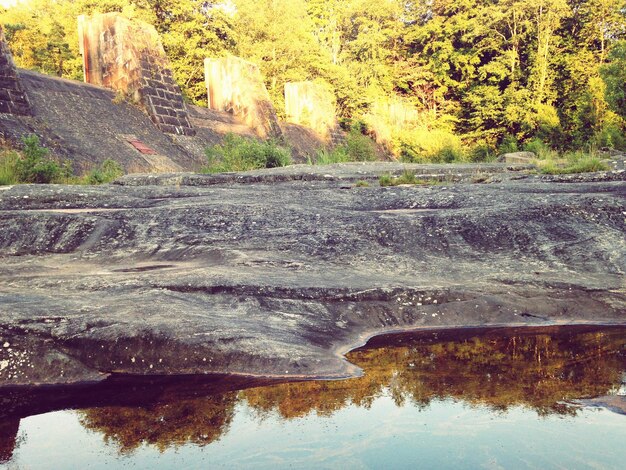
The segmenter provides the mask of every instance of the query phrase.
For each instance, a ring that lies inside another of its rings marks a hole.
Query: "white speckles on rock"
[[[136,362],[136,358],[134,357],[132,357],[131,360],[132,363],[135,363]]]
[[[77,189],[67,188],[67,197],[52,198],[40,195],[40,187],[17,187],[6,195],[20,194],[18,201],[0,198],[10,230],[0,231],[5,254],[23,252],[29,256],[11,258],[0,281],[9,284],[10,294],[1,296],[2,308],[12,313],[2,317],[3,328],[18,327],[0,340],[0,358],[10,361],[2,377],[24,370],[41,382],[56,380],[57,365],[48,371],[39,354],[65,344],[87,347],[89,373],[115,358],[115,369],[167,373],[238,372],[256,374],[283,374],[282,366],[297,353],[299,360],[294,374],[328,375],[341,373],[342,363],[333,352],[345,339],[389,329],[442,325],[446,314],[451,325],[505,323],[521,299],[545,313],[546,318],[566,321],[618,319],[623,302],[615,248],[623,238],[621,195],[623,184],[601,183],[596,191],[590,184],[568,186],[567,192],[535,179],[498,186],[470,184],[447,189],[423,188],[360,192],[335,191],[332,185],[318,183],[319,169],[315,180],[281,184],[280,191],[268,184],[255,184],[195,186],[92,187],[80,190],[89,194],[88,204],[77,203]],[[23,212],[40,204],[22,202],[23,194],[32,194],[53,209],[77,205],[127,207],[123,217],[79,213],[67,216]],[[121,269],[150,253],[155,261],[171,263],[172,268],[140,270]],[[26,344],[38,370],[34,373],[1,345],[8,339],[14,352]],[[554,233],[566,225],[572,241],[553,249]],[[77,380],[84,371],[79,363],[65,372]],[[47,303],[44,317],[40,302],[28,302],[35,294]],[[146,355],[146,360],[127,356],[132,349]],[[602,293],[587,301],[589,289],[602,289]],[[402,213],[407,208],[424,208],[427,212]],[[600,220],[593,224],[585,218],[596,213]],[[534,281],[534,271],[541,272],[541,284]],[[564,283],[563,269],[574,274]],[[296,263],[306,266],[292,276]],[[65,352],[62,361],[72,359],[72,351]],[[69,318],[65,325],[56,324],[62,316]],[[260,358],[244,364],[244,357]],[[116,233],[124,236],[119,247]],[[597,193],[608,203],[597,202]],[[61,267],[60,276],[50,275]]]
[[[1,361],[0,362],[0,371],[1,371],[9,367],[9,361],[7,360],[3,360]]]
[[[5,342],[3,345],[4,348],[8,348],[10,347],[10,343],[9,342]]]

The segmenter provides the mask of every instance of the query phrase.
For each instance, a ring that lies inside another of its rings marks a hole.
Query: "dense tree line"
[[[279,113],[283,110],[283,86],[286,81],[315,79],[333,88],[341,118],[364,121],[384,137],[393,152],[412,158],[470,147],[476,160],[493,147],[510,148],[538,139],[558,149],[626,145],[623,135],[626,112],[626,77],[625,2],[621,0],[416,0],[241,0],[219,1],[197,0],[29,0],[0,13],[0,20],[19,66],[81,80],[82,70],[78,49],[76,15],[96,12],[119,11],[157,26],[179,83],[191,103],[205,103],[202,59],[234,53],[259,64]]]

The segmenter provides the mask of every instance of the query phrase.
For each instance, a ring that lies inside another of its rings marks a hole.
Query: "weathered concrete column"
[[[260,72],[257,66],[240,58],[230,57],[215,59],[205,59],[205,77],[208,94],[208,105],[210,109],[229,112],[236,116],[253,129],[258,136],[263,138],[272,137],[282,138],[282,132],[279,126],[275,109],[271,101]]]
[[[393,99],[381,100],[377,101],[372,104],[370,111],[365,117],[366,122],[374,134],[376,142],[383,145],[388,145],[393,141],[393,132],[408,130],[412,129],[419,125],[420,119],[420,114],[413,104],[411,104],[398,98]]]
[[[5,40],[1,26],[0,28],[0,113],[19,115],[31,115],[31,108],[28,99],[20,82],[18,73],[14,63],[11,53]]]
[[[336,107],[334,97],[330,90],[320,84],[310,81],[292,82],[285,84],[285,105],[287,121],[311,128],[327,141],[332,139],[333,133],[338,127],[336,116]]]
[[[131,96],[142,105],[156,126],[165,133],[183,135],[194,135],[195,131],[190,124],[180,88],[174,81],[172,71],[159,37],[154,27],[145,23],[128,19],[116,13],[94,15],[90,17],[82,16],[78,17],[78,29],[81,52],[83,56],[85,82],[110,88]]]

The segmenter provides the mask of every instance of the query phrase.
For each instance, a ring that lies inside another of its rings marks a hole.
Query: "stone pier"
[[[165,133],[179,135],[195,135],[195,131],[190,123],[180,88],[174,81],[172,71],[159,37],[154,27],[142,22],[128,19],[115,12],[90,16],[79,16],[78,21],[78,28],[80,47],[84,63],[84,76],[85,82],[110,88],[140,103],[156,126]]]
[[[285,106],[287,121],[293,123],[308,127],[312,129],[320,135],[325,141],[333,141],[338,140],[337,132],[338,128],[335,99],[331,91],[322,85],[311,81],[306,81],[302,82],[291,82],[285,84]]]
[[[205,59],[205,77],[208,94],[208,104],[210,109],[229,112],[237,117],[245,124],[252,128],[257,136],[263,138],[273,137],[281,139],[282,135],[275,109],[271,101],[260,72],[257,66],[240,58],[231,56],[217,59]]]
[[[31,115],[31,108],[28,99],[20,82],[19,76],[10,51],[6,43],[2,29],[0,28],[0,113],[25,116]]]

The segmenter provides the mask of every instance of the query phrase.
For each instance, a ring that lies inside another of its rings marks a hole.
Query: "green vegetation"
[[[85,178],[86,182],[93,185],[109,183],[123,175],[124,171],[119,163],[111,159],[107,159],[98,167],[92,170]]]
[[[355,187],[360,187],[358,188],[364,187],[362,188],[368,187],[370,186],[369,182],[368,182],[364,180],[360,180],[355,183]]]
[[[360,162],[373,161],[377,159],[376,150],[374,143],[371,138],[363,134],[365,126],[359,123],[354,126],[347,135],[346,142],[342,147],[349,159],[349,161],[355,161]]]
[[[331,149],[320,149],[317,153],[314,162],[312,160],[311,163],[321,165],[325,165],[329,164],[342,163],[351,161],[349,155],[348,155],[344,146],[338,146]]]
[[[607,146],[626,150],[626,88],[626,16],[622,0],[464,0],[434,0],[370,2],[363,0],[162,0],[153,3],[142,0],[31,0],[0,11],[0,19],[18,66],[75,79],[83,78],[76,24],[77,15],[115,11],[153,24],[159,32],[177,80],[187,98],[195,104],[206,104],[202,62],[204,58],[235,54],[259,65],[279,115],[284,115],[284,83],[312,79],[325,83],[335,94],[340,120],[367,123],[367,133],[352,133],[345,148],[320,157],[321,162],[343,161],[344,150],[350,160],[364,161],[375,157],[364,134],[372,136],[401,161],[417,162],[488,161],[499,153],[532,147],[538,139],[550,151],[563,152]]]
[[[119,163],[109,159],[83,177],[75,176],[70,162],[66,161],[61,164],[50,158],[50,150],[41,145],[38,135],[30,135],[22,139],[22,149],[9,148],[6,144],[0,151],[0,185],[8,185],[24,183],[46,184],[50,183],[63,184],[100,184],[110,182],[124,174],[123,170]]]
[[[560,174],[567,174],[606,171],[610,169],[607,164],[602,161],[596,156],[577,152],[567,154],[564,159],[557,160],[553,159],[542,160],[538,160],[537,164],[541,173],[553,175]]]
[[[317,152],[314,163],[320,165],[350,162],[359,162],[374,161],[377,159],[376,148],[372,139],[363,133],[365,129],[361,123],[357,123],[349,132],[346,138],[346,142],[331,149],[321,149]]]
[[[418,179],[416,175],[407,170],[405,170],[401,175],[397,177],[393,177],[389,174],[383,175],[379,178],[379,184],[384,187],[387,186],[410,185],[429,185],[438,184],[438,181],[432,180]]]
[[[55,161],[49,158],[50,150],[40,145],[39,137],[35,135],[30,135],[22,139],[23,147],[21,150],[21,155],[17,155],[15,151],[9,153],[4,164],[5,177],[13,183],[50,183],[68,175],[69,166],[65,165],[60,165]]]
[[[272,139],[265,141],[241,137],[230,133],[225,136],[223,143],[212,146],[206,150],[207,160],[207,166],[202,169],[202,173],[212,173],[242,171],[264,168],[272,168],[285,166],[291,163],[291,153],[289,149]]]
[[[18,153],[13,150],[7,149],[0,151],[0,186],[5,185],[10,185],[18,183],[16,172],[16,168],[17,160],[20,158]]]

